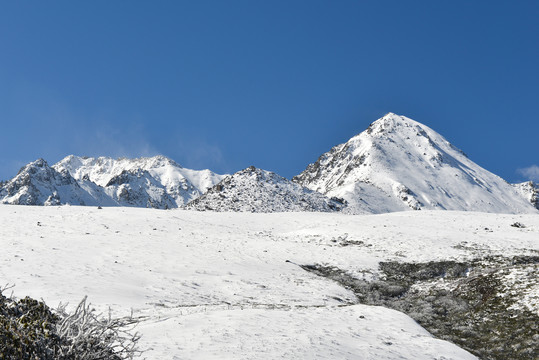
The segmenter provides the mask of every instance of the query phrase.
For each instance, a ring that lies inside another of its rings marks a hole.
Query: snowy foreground
[[[131,308],[136,316],[145,317],[138,329],[143,336],[140,343],[146,359],[254,359],[290,358],[321,359],[476,359],[471,354],[448,342],[436,339],[403,313],[379,307],[351,304],[356,302],[355,295],[336,283],[303,270],[299,265],[318,264],[337,267],[359,278],[377,278],[379,261],[400,261],[465,260],[488,254],[511,256],[539,251],[539,216],[436,211],[405,212],[380,215],[352,215],[317,213],[279,213],[267,214],[195,212],[180,210],[157,210],[129,208],[1,206],[0,210],[0,284],[15,284],[14,296],[41,298],[53,308],[60,302],[78,303],[86,294],[96,308],[105,312],[109,306],[115,315],[129,315]],[[522,305],[537,313],[539,292],[535,283]],[[516,222],[524,224],[525,228],[511,227]],[[358,246],[342,246],[345,240]]]

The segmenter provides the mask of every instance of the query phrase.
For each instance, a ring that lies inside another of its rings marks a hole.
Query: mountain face
[[[533,207],[508,183],[474,163],[462,152],[437,133],[428,127],[408,118],[389,113],[369,126],[367,130],[352,138],[348,142],[335,146],[293,179],[296,183],[329,196],[343,198],[349,203],[348,211],[355,213],[365,212],[380,213],[395,211],[429,209],[462,210],[504,213],[525,213],[534,212]]]
[[[88,205],[97,205],[96,199],[80,186],[74,178],[66,171],[58,171],[48,165],[44,159],[39,159],[24,166],[15,177],[6,183],[0,190],[0,202],[4,203],[24,205],[54,205],[65,204]],[[95,194],[99,195],[99,189],[94,189]]]
[[[258,212],[267,213],[271,212],[316,211],[325,212],[341,210],[344,206],[342,201],[331,199],[317,192],[312,191],[274,173],[253,167],[249,167],[230,176],[214,186],[203,195],[187,204],[186,209],[203,211],[207,210],[218,211],[251,212]]]
[[[126,159],[128,158],[114,159],[107,157],[79,157],[71,155],[65,158],[53,166],[56,170],[66,170],[78,181],[85,179],[105,188],[108,194],[114,198],[122,205],[147,207],[149,203],[156,205],[160,208],[181,206],[198,197],[209,188],[222,180],[225,176],[216,174],[208,170],[197,171],[183,168],[171,159],[163,156],[157,156],[146,158]]]
[[[537,209],[539,209],[539,184],[530,181],[526,182],[517,184],[513,184],[513,187],[528,201]]]
[[[197,171],[183,168],[173,161],[163,156],[157,156],[149,158],[123,159],[78,157],[70,155],[51,167],[42,159],[29,164],[20,170],[19,174],[0,189],[0,202],[11,204],[42,205],[59,205],[63,204],[82,205],[122,206],[148,207],[163,209],[178,207],[199,196],[207,189],[219,182],[224,176],[215,174],[208,170]]]

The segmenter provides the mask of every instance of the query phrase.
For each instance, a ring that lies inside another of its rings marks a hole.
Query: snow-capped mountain
[[[125,206],[145,207],[152,208],[165,209],[177,207],[175,200],[169,195],[163,185],[154,178],[150,174],[147,170],[137,169],[123,170],[120,174],[113,177],[108,181],[104,188],[105,192],[120,205]]]
[[[513,184],[513,187],[528,201],[536,208],[539,209],[539,184],[530,181],[526,182],[517,184]]]
[[[198,197],[204,192],[223,179],[225,175],[219,175],[207,170],[195,170],[185,169],[172,160],[164,156],[144,157],[133,159],[124,158],[116,159],[108,157],[81,157],[70,155],[53,166],[57,170],[66,170],[78,181],[85,179],[89,180],[107,189],[107,193],[114,198],[122,205],[148,207],[148,201],[160,208],[181,206]],[[138,194],[147,193],[141,198]]]
[[[0,190],[0,202],[9,204],[32,205],[54,205],[65,204],[88,205],[98,205],[97,198],[102,197],[104,201],[104,205],[113,205],[111,201],[95,186],[87,186],[88,190],[82,188],[72,176],[66,171],[58,171],[48,165],[46,161],[41,158],[24,166],[15,177],[6,183]],[[93,196],[87,191],[92,187]]]
[[[146,207],[164,209],[178,207],[199,196],[208,188],[212,187],[224,177],[207,170],[198,171],[183,168],[173,161],[163,156],[157,156],[149,158],[125,159],[115,159],[104,157],[97,158],[79,157],[70,155],[51,167],[42,158],[22,168],[17,176],[5,184],[0,190],[0,202],[11,204],[40,205],[58,205],[63,204],[82,205],[125,206]]]
[[[381,213],[406,210],[435,209],[474,211],[502,213],[531,213],[539,210],[539,191],[536,184],[528,183],[513,185],[477,165],[440,135],[428,127],[408,118],[390,113],[370,125],[368,129],[344,143],[334,147],[290,181],[276,174],[251,167],[227,177],[205,170],[200,171],[185,169],[172,160],[163,156],[113,159],[109,157],[81,157],[70,155],[51,167],[42,158],[22,168],[18,175],[0,188],[0,202],[12,204],[51,205],[60,204],[149,207],[161,209],[183,207],[199,210],[266,212],[295,211],[344,211],[350,213]]]
[[[452,145],[443,137],[428,127],[404,116],[389,113],[370,125],[367,130],[355,136],[345,143],[335,146],[293,179],[297,183],[331,197],[343,198],[349,202],[349,211],[380,213],[404,210],[434,209],[461,210],[506,213],[527,213],[536,211],[510,184],[471,161],[463,152]]]
[[[343,202],[336,199],[331,199],[319,193],[303,187],[274,173],[256,168],[252,166],[227,177],[200,197],[188,203],[185,208],[202,211],[206,210],[221,211],[250,212],[261,212],[265,213],[272,212],[313,211],[327,212],[340,210],[344,207]]]

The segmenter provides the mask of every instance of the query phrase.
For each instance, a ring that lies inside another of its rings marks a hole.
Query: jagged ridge
[[[207,170],[198,171],[183,168],[173,161],[163,156],[157,156],[149,158],[125,159],[114,159],[106,157],[95,158],[81,157],[70,155],[51,167],[42,159],[32,162],[21,169],[16,177],[6,183],[0,190],[0,202],[10,204],[39,205],[60,205],[64,204],[79,205],[123,206],[147,207],[165,209],[178,207],[199,196],[208,188],[219,181],[224,177]]]

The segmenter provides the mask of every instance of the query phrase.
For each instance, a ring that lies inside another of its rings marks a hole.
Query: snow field
[[[142,357],[149,359],[212,358],[248,359],[261,358],[436,359],[463,359],[474,357],[450,343],[433,338],[406,315],[384,308],[354,305],[355,295],[336,284],[302,270],[297,264],[321,264],[338,267],[358,277],[377,277],[379,261],[397,260],[409,262],[451,259],[469,259],[487,255],[535,254],[539,249],[539,216],[435,211],[406,212],[378,215],[354,215],[311,213],[282,213],[264,214],[196,212],[180,210],[158,210],[131,208],[49,207],[12,206],[4,205],[0,207],[0,284],[15,284],[14,296],[42,298],[53,308],[60,302],[70,302],[74,307],[86,294],[97,309],[105,312],[109,306],[116,315],[126,315],[133,309],[134,315],[144,317],[138,329],[142,334],[141,346],[149,350]],[[525,228],[510,227],[515,222],[523,223]],[[527,302],[526,306],[537,306],[536,302]]]

